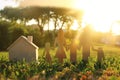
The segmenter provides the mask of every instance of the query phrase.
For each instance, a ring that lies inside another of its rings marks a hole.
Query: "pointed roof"
[[[8,50],[9,50],[17,43],[22,39],[27,43],[31,45],[33,47],[37,49],[39,48],[34,44],[34,43],[29,41],[25,36],[20,36],[17,40],[12,43],[7,49]]]

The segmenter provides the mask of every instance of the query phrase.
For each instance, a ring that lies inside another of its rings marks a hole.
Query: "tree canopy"
[[[52,22],[53,20],[55,31],[57,26],[58,27],[62,28],[63,26],[66,27],[70,27],[71,24],[72,26],[73,21],[76,20],[77,20],[79,24],[81,20],[82,22],[83,12],[83,11],[75,9],[66,8],[52,7],[43,7],[33,6],[29,6],[31,7],[19,8],[15,8],[7,7],[0,11],[1,16],[11,21],[15,21],[20,20],[22,23],[23,21],[25,25],[26,23],[26,22],[32,19],[35,19],[36,20],[38,24],[37,24],[39,28],[41,33],[43,32],[43,28],[47,23],[49,28],[49,23],[51,20]]]

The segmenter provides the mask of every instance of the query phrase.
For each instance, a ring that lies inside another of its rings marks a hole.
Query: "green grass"
[[[91,57],[93,57],[94,58],[90,58],[88,63],[87,64],[79,59],[81,59],[81,52],[83,51],[79,50],[77,52],[77,56],[78,62],[75,64],[74,65],[72,64],[68,61],[70,53],[69,52],[66,52],[67,57],[67,61],[64,62],[64,64],[60,64],[56,61],[52,60],[54,61],[50,64],[49,64],[44,60],[46,59],[39,59],[39,63],[34,62],[30,63],[29,64],[21,61],[22,62],[14,62],[2,61],[1,59],[8,59],[8,52],[0,52],[0,60],[1,60],[0,67],[0,76],[3,76],[3,80],[7,80],[5,79],[8,78],[18,80],[26,80],[26,78],[31,77],[35,77],[33,76],[39,75],[40,77],[38,78],[44,78],[44,80],[49,80],[49,78],[53,79],[57,76],[58,79],[56,80],[68,80],[72,77],[76,77],[74,78],[82,80],[82,76],[85,77],[91,76],[95,78],[94,80],[98,80],[98,78],[102,78],[102,80],[119,80],[120,76],[120,56],[119,58],[120,52],[120,47],[113,46],[100,44],[101,45],[96,45],[95,48],[102,47],[105,53],[105,57],[109,57],[102,61],[101,63],[94,61],[96,57],[97,53],[97,52],[91,50]],[[50,50],[51,57],[54,57],[56,52],[57,48]],[[39,56],[40,58],[43,54],[44,48],[40,48],[39,51]],[[106,74],[108,79],[104,79],[104,75],[106,78]],[[112,58],[114,57],[112,56],[118,56],[116,57]],[[92,74],[90,74],[88,75],[88,72]],[[44,70],[44,74],[43,72]],[[88,80],[87,78],[86,80]],[[92,80],[91,78],[90,80]],[[1,80],[1,77],[0,79]]]
[[[104,51],[105,56],[109,57],[110,56],[120,56],[120,47],[116,46],[106,45],[97,45],[96,48],[98,47],[102,47]],[[92,55],[96,55],[92,53],[96,53],[97,52],[93,51],[91,53]]]
[[[8,60],[8,55],[9,57],[8,52],[0,52],[0,61],[1,59],[4,60]]]
[[[105,57],[111,57],[112,56],[113,57],[120,56],[120,47],[108,45],[99,44],[98,46],[98,44],[94,46],[95,48],[102,47],[103,48]],[[8,52],[0,52],[0,59],[3,58],[4,59],[8,59],[8,55],[9,57]],[[52,59],[54,57],[56,52],[57,48],[53,49],[54,48],[51,48],[50,52]],[[97,54],[97,52],[96,51],[92,51],[92,48],[91,51],[90,56],[96,58]],[[82,55],[81,56],[82,52],[81,49],[77,51],[77,59],[80,59]],[[44,48],[40,48],[39,51],[39,56],[40,58],[43,54]],[[69,51],[70,50],[66,51],[67,59],[71,58],[68,56],[70,55]]]

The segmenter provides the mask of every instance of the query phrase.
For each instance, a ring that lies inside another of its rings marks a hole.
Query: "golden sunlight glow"
[[[74,22],[70,29],[75,30],[77,30],[79,27],[78,23],[76,22],[78,21],[74,21]]]
[[[83,22],[87,23],[92,24],[95,30],[98,31],[107,32],[109,31],[112,24],[114,22],[117,20],[120,20],[120,14],[119,7],[120,7],[119,3],[120,1],[118,0],[75,0],[74,5],[76,8],[82,9],[85,13],[83,18]],[[118,33],[120,30],[118,30],[120,26],[113,26],[112,31],[114,31],[114,33],[118,34]]]
[[[113,25],[112,28],[112,33],[116,35],[119,35],[120,33],[120,24],[117,24],[117,23]]]
[[[113,23],[114,22],[118,20],[120,20],[120,9],[119,11],[120,5],[119,6],[120,0],[50,0],[51,4],[47,1],[49,0],[33,0],[35,1],[29,0],[23,0],[20,5],[24,5],[25,6],[30,5],[28,6],[32,5],[36,5],[49,6],[55,6],[59,7],[57,6],[68,7],[77,8],[84,11],[83,21],[85,24],[89,24],[93,25],[93,28],[97,31],[106,32],[110,31],[110,28]],[[117,28],[120,26],[116,25],[118,26],[113,26],[112,31],[116,34],[120,34],[119,31],[120,28]],[[76,29],[78,28],[76,23],[74,23],[74,24],[71,29],[77,30]],[[45,28],[48,29],[48,27]],[[66,4],[68,5],[65,5]]]
[[[35,1],[29,0],[24,0],[20,3],[20,7],[22,5],[26,6],[29,5],[29,6],[31,5],[35,5],[50,6],[55,6],[59,7],[57,6],[68,7],[77,8],[84,11],[83,22],[83,23],[87,24],[91,24],[96,31],[106,32],[110,31],[110,28],[113,23],[118,20],[120,20],[120,9],[119,11],[120,6],[119,4],[120,0],[50,0],[51,4],[47,1],[49,0],[33,0]],[[114,34],[120,34],[119,29],[120,29],[119,27],[118,29],[119,25],[116,26],[115,24],[112,28],[114,30],[112,30]],[[71,28],[72,29],[76,30],[78,27],[77,23],[75,22]],[[7,1],[11,1],[13,0],[9,0]],[[38,2],[42,2],[42,4],[40,3]],[[45,28],[48,29],[48,27]],[[50,28],[53,29],[53,28],[54,27]],[[54,25],[49,25],[52,26]],[[68,5],[65,5],[66,4]]]

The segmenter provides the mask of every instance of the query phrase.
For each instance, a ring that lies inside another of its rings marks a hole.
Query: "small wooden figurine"
[[[70,48],[70,59],[71,63],[76,63],[77,55],[77,50],[78,48],[76,43],[74,39],[71,43]]]
[[[91,48],[95,51],[97,51],[97,61],[100,62],[104,59],[104,52],[102,48],[100,47],[97,49]]]
[[[55,40],[54,46],[58,45],[58,47],[56,52],[55,57],[59,59],[57,60],[61,63],[63,63],[63,59],[67,57],[66,56],[64,49],[64,45],[66,44],[63,30],[61,29],[59,29],[58,34]]]
[[[52,58],[51,60],[50,51],[50,43],[48,41],[45,45],[45,48],[43,54],[44,55],[47,62],[51,62]]]
[[[84,29],[80,37],[80,48],[82,48],[82,60],[88,62],[88,60],[90,56],[90,49],[92,45],[92,40],[91,29],[89,25],[87,25]]]

